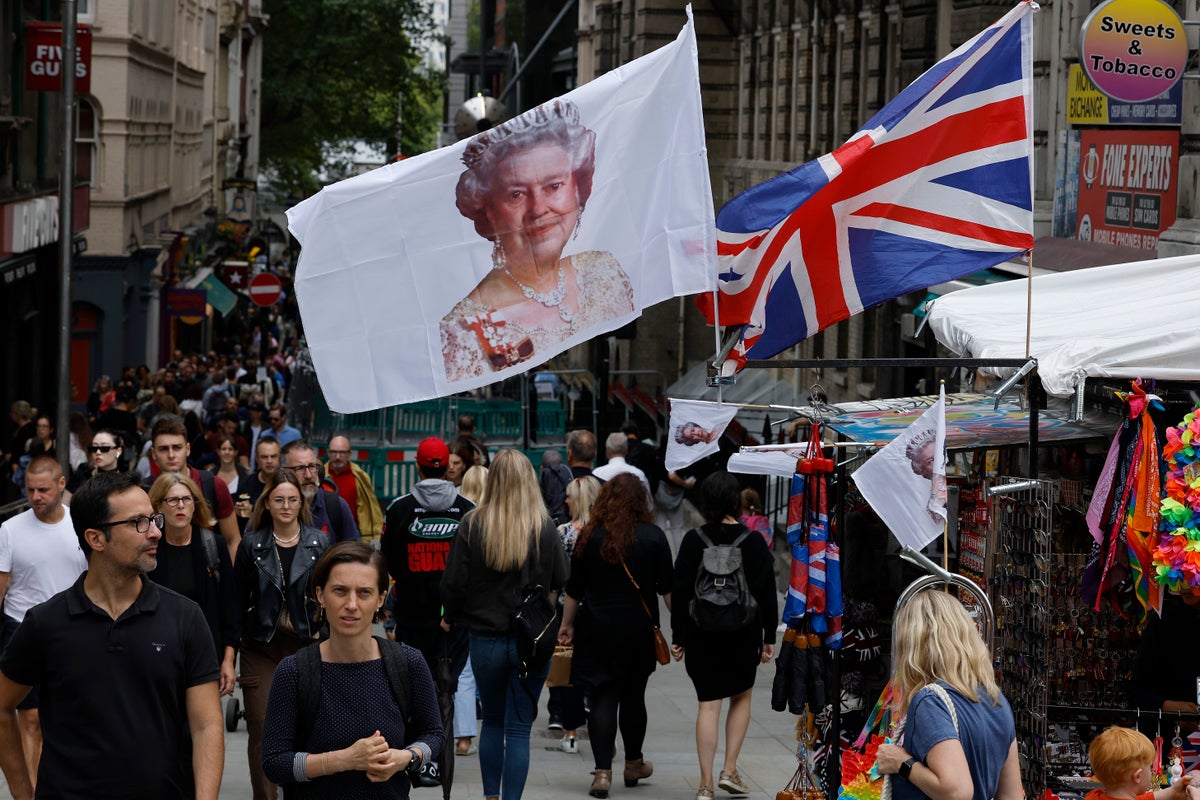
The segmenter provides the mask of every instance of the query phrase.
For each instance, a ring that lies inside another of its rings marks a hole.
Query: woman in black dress
[[[773,655],[778,615],[772,556],[762,537],[750,531],[738,521],[741,488],[737,478],[724,470],[712,474],[701,484],[701,507],[707,522],[701,530],[715,546],[737,544],[743,555],[743,567],[748,587],[758,604],[758,620],[744,628],[730,632],[718,633],[697,629],[688,611],[695,594],[695,582],[706,545],[698,530],[690,530],[681,541],[674,571],[672,616],[672,651],[676,659],[684,658],[686,670],[693,683],[699,703],[696,736],[701,775],[696,800],[710,800],[714,797],[713,765],[716,753],[722,700],[729,697],[724,764],[716,785],[731,793],[746,794],[749,790],[738,772],[736,763],[749,726],[752,689],[758,665],[769,661]]]
[[[642,748],[647,726],[645,695],[648,678],[655,668],[653,627],[658,625],[658,595],[664,595],[671,608],[671,550],[664,533],[653,524],[642,482],[631,473],[620,473],[604,485],[593,504],[589,519],[575,545],[558,641],[575,645],[571,676],[573,686],[590,690],[591,702],[589,726],[595,763],[594,779],[589,794],[598,798],[607,798],[612,778],[612,766],[618,722],[625,748],[624,780],[627,787],[652,774],[654,765],[643,758]]]

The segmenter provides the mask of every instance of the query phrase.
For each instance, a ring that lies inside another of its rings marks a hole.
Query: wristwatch
[[[414,774],[420,770],[423,762],[422,752],[415,747],[405,748],[413,755],[406,769],[407,772]]]
[[[913,766],[917,763],[917,759],[914,757],[910,757],[900,765],[898,772],[900,776],[907,780],[909,779]]]

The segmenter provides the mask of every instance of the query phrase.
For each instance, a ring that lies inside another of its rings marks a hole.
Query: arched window
[[[91,188],[97,188],[98,182],[98,121],[94,105],[88,99],[80,98],[76,123],[76,180],[86,180]]]

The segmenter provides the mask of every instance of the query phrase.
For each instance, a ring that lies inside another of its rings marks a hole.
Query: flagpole
[[[723,393],[722,388],[722,384],[720,380],[723,367],[723,360],[718,361],[721,357],[722,348],[721,343],[721,332],[719,308],[719,290],[715,284],[712,291],[713,297],[715,352],[714,359],[717,369],[717,404],[722,403]]]
[[[949,505],[947,502],[947,512],[946,517],[943,522],[943,569],[949,573],[948,532],[948,517]],[[940,390],[939,395],[944,397],[945,379],[939,380]],[[945,583],[945,591],[949,593],[951,589],[950,583]],[[945,450],[943,444],[943,473],[946,471],[944,462],[945,458],[944,454]],[[945,475],[943,474],[942,479],[945,482]]]
[[[1031,357],[1031,328],[1032,306],[1033,255],[1034,251],[1030,250],[1028,255],[1029,259],[1027,283],[1027,307],[1026,330],[1026,351],[1025,355],[1027,359]]]

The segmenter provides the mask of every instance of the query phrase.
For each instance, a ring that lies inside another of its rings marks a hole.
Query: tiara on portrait
[[[555,100],[532,109],[528,112],[498,125],[473,137],[465,148],[461,161],[469,168],[475,167],[483,158],[490,146],[514,134],[543,127],[560,119],[572,126],[579,124],[579,110],[573,102],[565,100]]]

